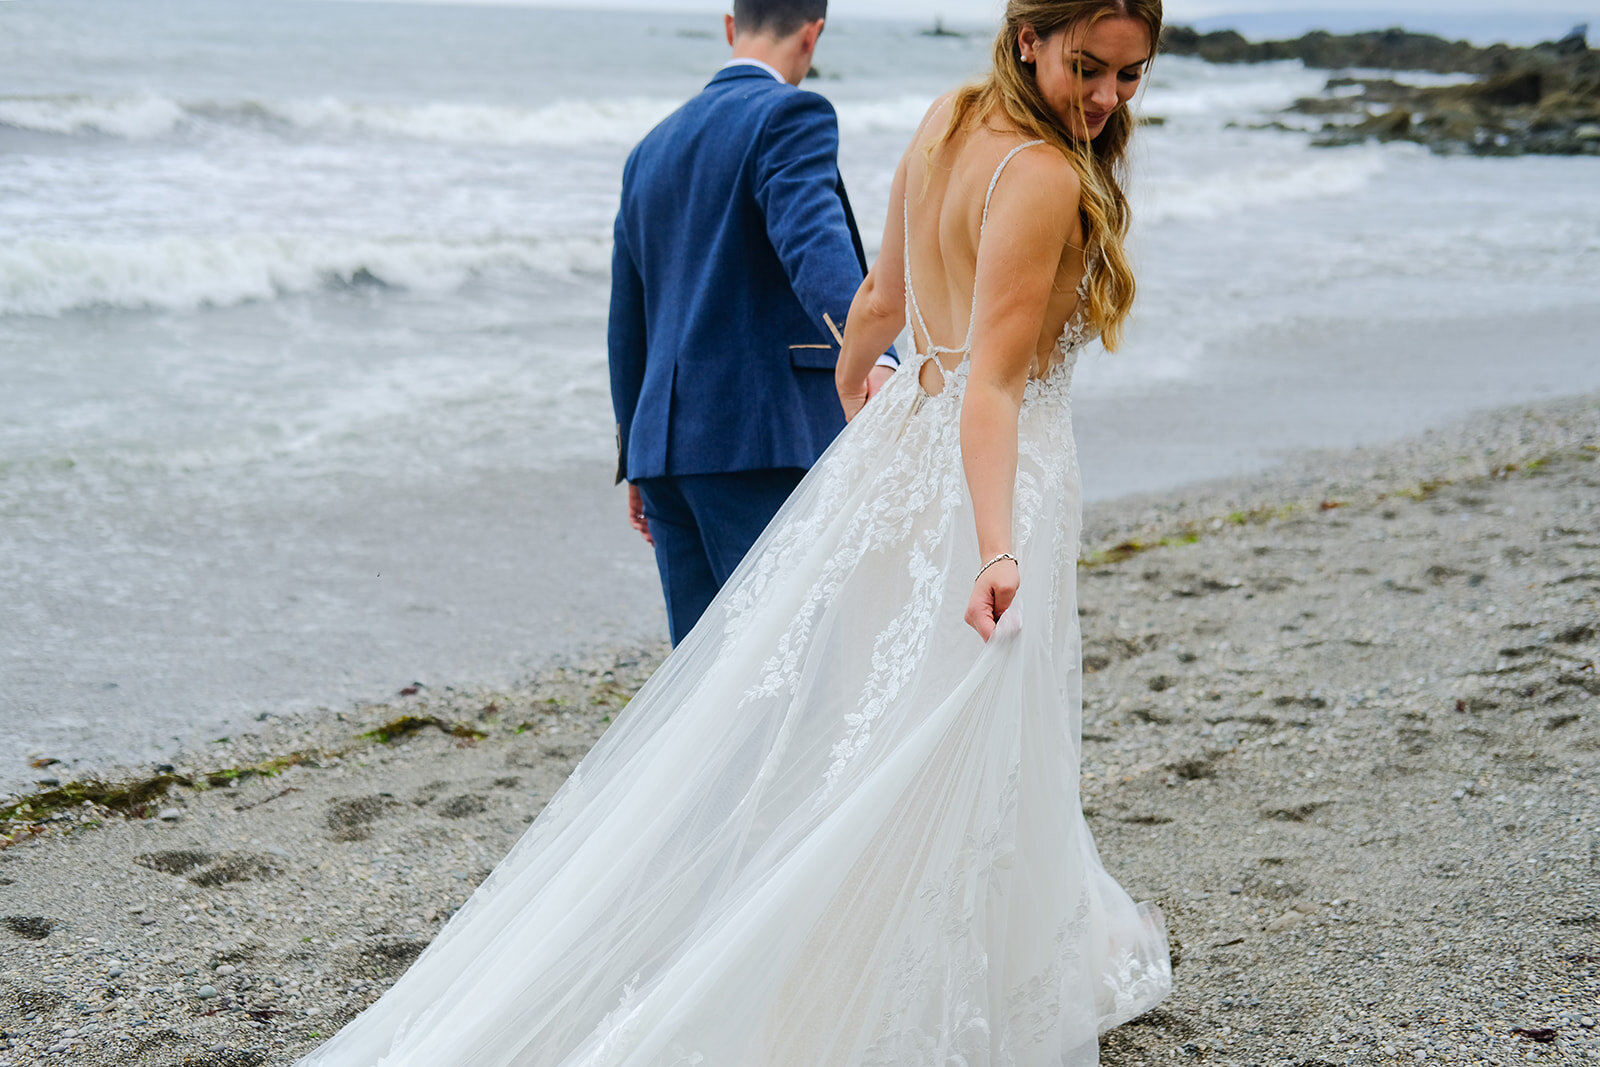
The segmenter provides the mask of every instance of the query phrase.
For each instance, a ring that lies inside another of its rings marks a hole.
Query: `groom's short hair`
[[[734,20],[738,33],[766,33],[778,38],[788,37],[810,23],[826,17],[827,0],[734,0]]]

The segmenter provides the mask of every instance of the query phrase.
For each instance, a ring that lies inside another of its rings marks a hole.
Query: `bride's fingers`
[[[987,589],[980,587],[975,589],[964,617],[965,622],[976,630],[986,643],[993,634],[999,613],[995,610]]]
[[[976,581],[964,619],[987,642],[994,633],[999,619],[1010,607],[1015,600],[1019,586],[1015,571],[996,570],[994,574],[984,573]]]
[[[985,613],[968,620],[969,624],[974,628],[985,642],[989,640],[995,630],[995,621]]]

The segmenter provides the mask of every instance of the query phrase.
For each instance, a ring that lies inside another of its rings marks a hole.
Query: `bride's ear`
[[[1041,43],[1041,39],[1031,24],[1025,23],[1020,26],[1018,34],[1018,41],[1019,59],[1025,63],[1033,63],[1036,59],[1038,50]]]

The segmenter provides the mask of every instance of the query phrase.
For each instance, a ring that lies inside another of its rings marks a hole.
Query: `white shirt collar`
[[[765,62],[755,58],[742,57],[729,60],[721,69],[726,69],[737,66],[753,66],[765,71],[778,81],[787,83],[785,79],[776,68]]]

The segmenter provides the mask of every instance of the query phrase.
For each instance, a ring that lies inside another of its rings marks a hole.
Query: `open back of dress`
[[[965,336],[959,345],[946,345],[933,342],[933,332],[925,321],[915,284],[910,187],[915,180],[908,173],[906,194],[902,202],[904,283],[910,332],[919,367],[919,377],[927,393],[937,393],[942,386],[943,373],[971,358],[978,313],[978,281],[975,261],[973,265]],[[1054,368],[1093,337],[1086,320],[1087,292],[1095,261],[1087,256],[1074,291],[1074,304],[1051,354],[1035,361],[1031,376],[1037,379],[1047,377]],[[986,190],[974,248],[974,259],[981,249],[996,188],[1009,163],[1021,152],[1047,143],[1036,139],[1014,145],[994,168]],[[928,219],[920,220],[919,231],[928,233],[936,245],[944,223],[944,204],[941,199]],[[951,266],[942,255],[938,258],[948,277]],[[912,157],[923,155],[914,146]],[[921,166],[931,166],[931,161],[923,160]],[[930,366],[926,361],[930,358],[938,361]]]

